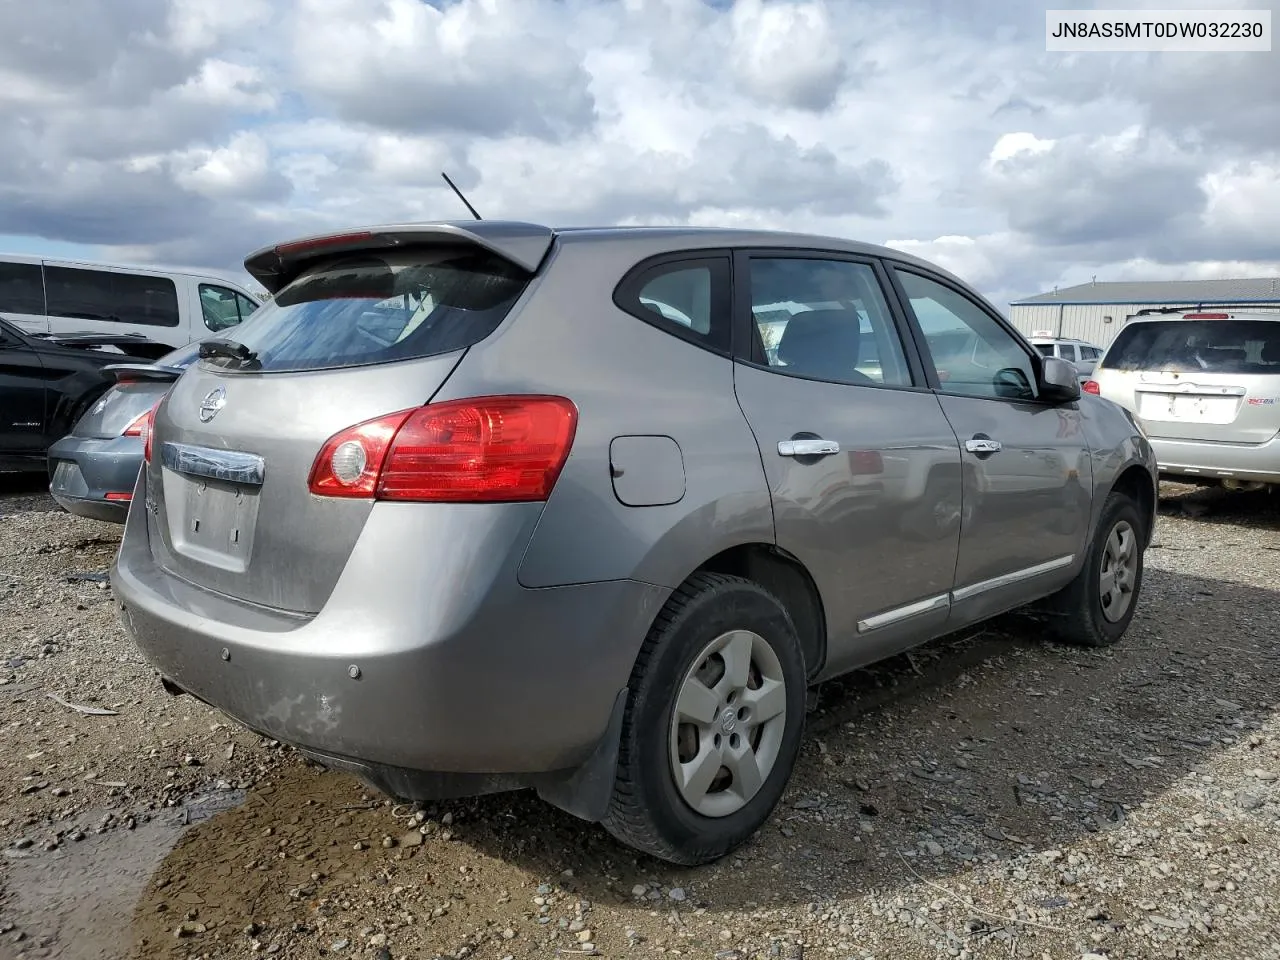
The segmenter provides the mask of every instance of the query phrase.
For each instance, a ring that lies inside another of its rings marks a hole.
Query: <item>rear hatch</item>
[[[169,573],[221,594],[282,610],[313,614],[322,607],[337,580],[373,506],[373,497],[331,497],[312,494],[309,480],[318,455],[331,437],[357,424],[427,403],[448,378],[468,347],[489,335],[506,318],[530,281],[531,271],[506,256],[453,234],[417,238],[419,242],[346,249],[313,258],[262,307],[233,331],[235,341],[205,341],[201,359],[176,383],[155,416],[148,493],[156,504],[148,513],[152,554]]]
[[[121,436],[127,430],[136,431],[140,421],[155,403],[162,398],[171,385],[196,358],[197,347],[192,345],[166,354],[154,363],[122,362],[104,367],[104,371],[114,375],[117,385],[108,390],[74,425],[70,435],[84,438],[109,439]]]
[[[1157,438],[1248,444],[1259,444],[1272,439],[1280,429],[1280,319],[1224,318],[1148,320],[1133,322],[1118,335],[1094,373],[1103,395],[1131,409],[1141,420],[1148,435]]]

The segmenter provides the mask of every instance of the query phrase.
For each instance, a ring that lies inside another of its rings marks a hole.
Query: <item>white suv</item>
[[[1036,333],[1029,339],[1032,344],[1043,356],[1050,357],[1055,356],[1073,363],[1083,378],[1091,374],[1104,350],[1096,345],[1075,339],[1054,337],[1048,333]]]
[[[1120,404],[1135,414],[1155,449],[1161,475],[1186,481],[1218,483],[1231,488],[1280,485],[1280,314],[1253,314],[1222,311],[1140,317],[1127,322],[1082,389]]]

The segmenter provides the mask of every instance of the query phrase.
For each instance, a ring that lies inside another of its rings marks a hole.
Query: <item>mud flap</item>
[[[616,776],[623,720],[629,691],[629,687],[623,687],[616,696],[607,729],[586,761],[566,776],[536,782],[535,789],[541,799],[578,818],[595,823],[602,821],[607,814]]]

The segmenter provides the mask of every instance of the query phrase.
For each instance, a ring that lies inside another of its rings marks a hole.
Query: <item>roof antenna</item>
[[[460,190],[446,173],[442,171],[442,176],[446,182],[467,208],[474,218],[478,221],[482,219],[479,214],[466,198]]]

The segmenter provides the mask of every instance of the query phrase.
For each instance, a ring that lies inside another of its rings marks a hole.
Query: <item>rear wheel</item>
[[[778,600],[751,580],[715,574],[696,574],[672,595],[650,631],[633,672],[613,796],[604,826],[620,841],[668,862],[694,866],[718,859],[748,839],[767,820],[783,793],[798,752],[805,715],[806,671],[800,643],[789,615]]]
[[[1052,616],[1050,627],[1057,640],[1075,645],[1098,647],[1114,644],[1124,636],[1135,613],[1141,591],[1144,569],[1145,527],[1136,503],[1126,494],[1114,491],[1107,499],[1084,565],[1074,581],[1047,602]]]

